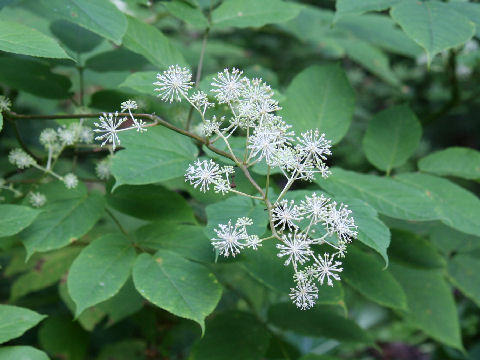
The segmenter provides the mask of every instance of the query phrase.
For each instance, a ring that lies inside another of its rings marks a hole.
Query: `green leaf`
[[[389,249],[389,256],[398,263],[415,267],[434,269],[437,268],[444,268],[446,264],[444,258],[440,255],[432,244],[420,236],[406,231],[392,229],[392,242]]]
[[[120,234],[108,234],[97,239],[84,249],[73,263],[69,271],[67,283],[69,293],[76,305],[76,316],[80,315],[86,308],[90,307],[110,298],[118,292],[127,280],[134,262],[136,254],[131,242],[124,236]]]
[[[143,56],[153,64],[161,69],[164,69],[171,65],[179,64],[180,65],[187,65],[181,53],[160,30],[153,26],[142,21],[136,19],[132,17],[128,17],[128,29],[123,40],[123,45],[130,50]],[[153,77],[152,84],[155,80]]]
[[[393,107],[380,112],[371,119],[368,125],[363,141],[363,146],[367,159],[375,166],[379,169],[390,173],[391,169],[403,165],[407,160],[415,151],[420,141],[422,130],[420,123],[415,115],[407,105]]]
[[[379,11],[387,9],[393,5],[400,2],[402,0],[364,0],[360,1],[356,0],[336,0],[336,10],[335,19],[348,15],[359,15],[371,11]]]
[[[334,143],[338,143],[346,133],[352,119],[355,101],[354,92],[340,66],[336,65],[311,66],[304,70],[293,79],[286,92],[287,100],[281,104],[283,109],[279,112],[286,122],[292,125],[294,130],[298,133],[317,128],[326,135],[326,137]]]
[[[172,15],[178,18],[195,27],[200,28],[206,28],[209,24],[207,19],[200,9],[182,1],[176,0],[162,3]]]
[[[170,312],[175,315],[196,321],[201,327],[204,333],[204,320],[215,308],[221,296],[222,289],[213,273],[201,265],[192,262],[173,252],[165,250],[159,250],[153,256],[143,253],[138,257],[133,270],[133,277],[135,286],[142,296],[154,304]]]
[[[161,186],[149,185],[141,186],[123,186],[106,196],[108,204],[117,210],[128,215],[145,220],[153,221],[157,220],[187,223],[194,223],[196,222],[193,210],[182,196],[176,192],[167,189]]]
[[[452,9],[466,17],[472,21],[476,26],[476,33],[477,37],[480,36],[480,4],[476,3],[456,1],[450,1],[448,5],[450,9]]]
[[[71,321],[71,319],[67,317],[51,317],[43,323],[38,332],[38,340],[42,348],[49,353],[49,354],[58,358],[69,360],[84,360],[86,357],[88,348],[89,334],[82,329],[77,323]]]
[[[471,39],[475,32],[475,27],[471,21],[466,17],[452,10],[449,4],[433,1],[419,1],[410,0],[400,2],[392,8],[390,13],[393,18],[403,29],[407,35],[426,50],[428,58],[428,63],[430,63],[434,56],[443,51],[460,45]]]
[[[338,168],[332,168],[332,175],[325,179],[319,179],[315,181],[327,191],[336,196],[342,196],[361,199],[365,201],[380,213],[394,218],[420,221],[433,220],[437,220],[437,215],[433,207],[431,200],[426,193],[407,184],[402,183],[390,178],[369,175],[348,171]]]
[[[0,204],[0,237],[4,237],[9,236],[16,234],[22,230],[30,225],[37,217],[41,212],[26,206],[9,204]]]
[[[89,52],[95,48],[102,42],[103,38],[92,32],[76,24],[66,20],[56,20],[51,23],[50,28],[51,32],[67,47],[74,52],[81,53]]]
[[[47,316],[41,315],[31,310],[15,306],[0,304],[0,317],[2,320],[0,323],[0,344],[21,336],[29,329],[35,326]]]
[[[480,152],[471,148],[455,147],[451,147],[446,149],[435,152],[421,159],[418,164],[420,170],[426,172],[442,176],[453,176],[467,179],[480,181]]]
[[[143,68],[144,66],[148,64],[147,60],[142,56],[122,47],[120,48],[103,52],[91,57],[86,61],[85,66],[87,68],[97,72],[107,72],[126,71],[130,72],[134,70]],[[153,82],[155,78],[155,74],[149,79],[152,90],[147,94],[152,95],[154,94],[153,87]],[[111,61],[113,57],[116,61]],[[135,73],[131,75],[137,74]]]
[[[282,329],[295,332],[301,335],[316,337],[324,337],[337,340],[342,342],[361,343],[372,343],[372,340],[368,333],[363,330],[353,321],[338,314],[333,306],[317,306],[306,311],[298,309],[292,303],[278,303],[271,306],[268,311],[268,319],[270,323]]]
[[[406,322],[418,328],[431,337],[447,345],[462,350],[463,348],[460,333],[460,329],[457,311],[451,290],[443,278],[443,271],[439,270],[424,270],[416,269],[392,263],[390,268],[395,277],[401,284],[406,294],[409,311],[402,314]]]
[[[351,286],[364,296],[369,299],[383,306],[401,309],[406,309],[407,305],[405,293],[400,285],[392,275],[389,270],[384,268],[381,262],[377,257],[359,250],[353,246],[348,247],[348,255],[343,262],[343,267],[342,278]]]
[[[119,11],[114,4],[107,0],[40,0],[42,5],[53,13],[57,17],[70,21],[114,42],[115,44],[120,45],[127,28],[127,22],[123,13]]]
[[[126,148],[115,155],[112,164],[112,173],[116,179],[115,189],[124,184],[132,184],[137,185],[146,184],[164,181],[183,176],[189,164],[196,158],[198,151],[192,141],[184,136],[166,128],[160,126],[151,128],[145,133],[141,134],[136,132],[125,132],[120,136],[121,140],[121,145]]]
[[[264,0],[260,2],[256,0],[226,0],[217,8],[212,12],[212,23],[215,28],[232,27],[260,27],[268,24],[285,22],[296,17],[299,13],[302,7],[297,4],[276,0]]]
[[[264,325],[257,320],[253,315],[238,311],[230,311],[221,313],[207,321],[207,331],[204,337],[195,344],[192,350],[191,358],[197,360],[224,360],[227,356],[229,360],[263,360],[269,344],[270,334]]]
[[[478,235],[480,232],[480,223],[478,220],[480,217],[480,199],[470,192],[459,186],[445,179],[430,175],[415,173],[406,173],[396,176],[396,180],[403,183],[416,188],[423,192],[431,201],[437,218],[445,224],[467,234]]]
[[[49,360],[48,356],[43,352],[39,350],[29,346],[8,346],[0,348],[0,359],[5,360]]]
[[[13,282],[10,295],[10,300],[14,301],[32,292],[40,290],[57,283],[68,270],[72,262],[79,253],[81,249],[77,247],[68,247],[48,254],[44,254],[37,259],[31,258],[29,262],[30,263],[34,262],[32,269],[19,277]]]
[[[32,56],[50,58],[64,58],[73,60],[55,40],[32,28],[18,23],[0,20],[0,50],[13,53]]]
[[[213,229],[218,228],[218,224],[227,224],[230,219],[233,225],[234,225],[237,219],[243,217],[250,217],[253,221],[253,225],[247,227],[247,230],[250,235],[255,235],[262,236],[266,231],[266,227],[268,223],[268,216],[265,210],[265,206],[258,203],[258,201],[242,196],[233,196],[223,201],[217,202],[206,207],[206,211],[208,222],[206,229],[206,233],[209,238],[217,236]]]
[[[0,111],[0,133],[3,128],[3,115]]]
[[[166,222],[159,222],[146,225],[137,230],[135,234],[138,245],[155,250],[165,249],[174,251],[188,259],[203,262],[213,262],[215,257],[214,249],[206,235],[203,226],[178,224]]]
[[[39,61],[31,59],[11,56],[0,57],[0,68],[9,69],[15,69],[15,71],[4,71],[0,72],[0,81],[12,88],[24,91],[31,94],[44,98],[59,99],[65,99],[71,96],[69,90],[71,86],[71,82],[68,77],[61,75],[52,73],[50,67]]]
[[[389,60],[385,53],[367,42],[357,39],[338,39],[338,43],[343,47],[350,58],[364,67],[392,86],[399,87],[401,83],[395,74],[391,69],[389,64]]]
[[[155,85],[152,83],[156,81],[157,72],[149,71],[142,72],[136,72],[128,76],[118,87],[122,87],[134,90],[141,94],[151,95],[155,95]]]
[[[436,247],[439,250],[445,255],[450,256],[453,252],[470,253],[472,250],[480,248],[480,237],[466,234],[462,232],[453,229],[443,224],[437,223],[429,232],[429,236],[430,240]]]
[[[37,218],[32,225],[21,232],[19,236],[27,251],[27,259],[35,252],[45,252],[63,247],[75,241],[89,231],[101,217],[104,211],[104,198],[97,194],[93,194],[87,195],[85,188],[84,192],[78,191],[75,197],[54,201],[50,201],[43,207],[43,211]],[[79,184],[79,187],[84,188],[84,185]]]
[[[349,205],[348,206],[351,211],[357,226],[358,240],[364,244],[378,252],[383,258],[385,262],[385,266],[388,266],[388,260],[387,249],[390,244],[390,230],[382,221],[378,219],[378,214],[375,209],[363,200],[348,198],[334,198],[338,202],[342,202]]]
[[[480,272],[480,259],[477,257],[473,257],[468,254],[458,254],[448,261],[448,275],[452,283],[463,293],[479,306],[480,306],[480,284],[478,280],[478,275]]]
[[[342,360],[339,358],[326,355],[308,354],[303,356],[298,360]]]

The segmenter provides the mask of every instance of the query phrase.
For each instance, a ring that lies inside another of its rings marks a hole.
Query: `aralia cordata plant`
[[[204,193],[210,190],[223,194],[232,193],[262,201],[267,208],[271,235],[261,238],[255,234],[249,234],[247,228],[253,224],[253,220],[247,217],[231,219],[225,224],[219,224],[211,243],[220,256],[234,257],[246,248],[257,250],[264,241],[276,241],[277,255],[284,260],[284,266],[293,266],[295,287],[291,288],[290,297],[295,305],[304,311],[314,306],[319,290],[317,284],[333,286],[335,280],[340,280],[342,260],[345,255],[347,244],[357,237],[355,221],[347,204],[338,204],[322,194],[311,193],[298,203],[284,199],[295,180],[313,181],[317,175],[326,178],[331,173],[325,162],[331,151],[331,142],[315,128],[296,136],[294,130],[275,112],[281,109],[270,86],[258,78],[248,79],[238,68],[226,69],[213,79],[210,98],[202,91],[194,90],[191,70],[173,65],[156,77],[155,90],[163,101],[172,102],[185,100],[199,113],[201,120],[201,131],[206,144],[212,145],[223,140],[229,157],[258,191],[258,195],[245,194],[231,185],[231,177],[234,172],[233,166],[222,166],[211,159],[197,160],[186,169],[185,180]],[[135,128],[139,131],[147,130],[135,120],[131,111],[137,106],[129,101],[122,104],[122,111],[129,110],[134,126],[127,128],[120,128],[125,120],[116,114],[103,115],[94,131],[103,133],[95,139],[103,140],[103,145],[111,142],[113,150],[120,143],[117,132]],[[286,179],[286,183],[279,195],[273,200],[269,195],[270,172],[277,167]],[[265,190],[250,176],[249,167],[264,161],[268,168]],[[242,157],[237,157],[229,141],[234,133],[245,133],[245,151]],[[222,116],[207,116],[207,110],[216,105],[210,99],[214,99],[218,105],[226,105],[228,111]],[[320,245],[328,247],[329,251],[318,251]]]

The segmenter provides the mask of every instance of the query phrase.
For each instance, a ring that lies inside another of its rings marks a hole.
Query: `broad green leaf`
[[[214,248],[205,234],[203,226],[178,224],[166,222],[156,222],[144,226],[136,231],[135,236],[138,245],[149,249],[158,250],[162,249],[174,251],[188,259],[203,262],[213,262],[215,258]]]
[[[151,95],[155,95],[155,85],[152,84],[156,81],[157,72],[149,71],[144,71],[140,72],[136,72],[128,76],[120,86],[126,88],[134,90],[141,94]]]
[[[138,218],[151,221],[159,220],[164,221],[169,221],[181,223],[194,223],[196,222],[193,210],[182,196],[176,192],[167,189],[161,186],[149,185],[141,185],[139,186],[123,186],[115,190],[114,192],[107,195],[107,200],[108,204],[117,210],[128,215]]]
[[[333,29],[334,31],[342,30],[348,34],[350,38],[360,39],[374,46],[379,47],[389,52],[415,58],[419,56],[424,50],[407,36],[390,17],[376,14],[367,14],[360,16],[350,16],[344,17],[336,23]]]
[[[437,223],[429,232],[429,237],[431,242],[436,246],[439,251],[448,256],[450,256],[453,252],[458,253],[469,253],[473,250],[480,248],[480,237],[463,233],[441,223]]]
[[[8,346],[0,348],[0,359],[5,360],[49,360],[48,356],[43,352],[39,350],[29,346]]]
[[[27,251],[27,259],[35,252],[45,252],[63,247],[75,241],[89,231],[101,217],[104,211],[104,198],[98,194],[95,193],[88,195],[85,190],[83,194],[79,193],[78,196],[67,199],[55,201],[50,201],[43,207],[43,211],[31,225],[20,233],[19,237],[23,243]],[[80,183],[78,187],[84,187]]]
[[[433,207],[433,203],[426,193],[414,187],[389,178],[363,174],[345,170],[338,168],[332,168],[332,175],[325,179],[318,179],[316,182],[328,192],[337,196],[362,199],[377,210],[380,213],[395,218],[407,220],[425,221],[437,219],[437,215]]]
[[[96,359],[97,360],[145,360],[145,355],[144,355],[147,350],[147,344],[144,340],[128,339],[119,342],[106,344],[102,347],[100,353]]]
[[[459,186],[445,179],[430,175],[415,173],[406,173],[396,176],[396,180],[412,187],[416,188],[425,194],[431,201],[437,218],[445,224],[467,234],[477,235],[480,234],[480,223],[478,220],[480,217],[480,199],[470,192]]]
[[[335,15],[336,19],[348,15],[359,15],[366,12],[371,11],[379,11],[387,9],[393,5],[400,2],[402,0],[360,0],[362,1],[354,0],[336,0],[336,13]]]
[[[60,58],[71,59],[73,60],[55,40],[34,29],[19,23],[0,20],[0,50],[13,53],[38,57],[53,58]]]
[[[87,68],[99,72],[117,72],[124,71],[131,72],[142,68],[148,64],[147,60],[142,56],[122,47],[120,48],[103,52],[91,57],[86,61],[85,66]],[[152,76],[149,80],[152,87],[155,76]],[[152,95],[154,94],[153,89],[147,94]],[[115,58],[115,62],[111,60]],[[130,75],[129,73],[129,77],[137,73]]]
[[[111,2],[107,0],[40,0],[42,5],[53,13],[54,16],[70,21],[114,42],[115,44],[120,45],[127,28],[127,22],[124,14],[118,10],[116,6]]]
[[[143,56],[153,64],[161,69],[169,68],[168,66],[177,64],[182,65],[186,64],[182,54],[180,52],[161,31],[154,26],[132,17],[128,17],[128,29],[123,40],[123,44],[126,48]],[[153,78],[152,83],[156,80]]]
[[[407,160],[415,151],[418,146],[421,137],[422,131],[420,123],[415,115],[407,105],[393,107],[380,112],[371,119],[368,125],[367,130],[363,139],[363,146],[367,159],[375,166],[379,169],[390,173],[391,169],[403,165]]]
[[[449,4],[435,1],[420,1],[408,0],[400,2],[391,9],[390,13],[393,19],[400,25],[407,35],[425,49],[429,64],[434,56],[443,51],[460,45],[471,39],[475,32],[475,25],[466,17],[457,12],[453,11]]]
[[[112,173],[115,177],[116,181],[115,188],[125,184],[141,185],[169,180],[178,177],[183,176],[189,164],[196,158],[198,151],[196,147],[191,140],[164,127],[159,126],[151,128],[145,133],[141,134],[136,132],[124,132],[121,136],[121,145],[126,148],[115,155],[112,164]]]
[[[132,278],[129,278],[116,295],[104,302],[98,305],[98,308],[106,313],[109,317],[108,326],[118,322],[140,310],[144,304],[144,300],[135,288]]]
[[[295,332],[301,335],[316,337],[324,337],[337,340],[342,342],[363,343],[373,343],[370,335],[359,327],[355,322],[338,314],[334,307],[325,305],[323,306],[316,306],[306,311],[298,309],[291,303],[280,303],[270,306],[268,313],[268,319],[270,323],[282,329]]]
[[[0,237],[4,237],[9,236],[16,234],[22,230],[30,225],[37,217],[41,212],[41,211],[33,209],[27,206],[8,204],[0,204]]]
[[[301,360],[342,360],[339,358],[326,355],[308,354],[298,359]]]
[[[192,350],[191,359],[200,360],[224,360],[227,356],[229,360],[263,360],[269,344],[270,335],[267,329],[256,317],[251,314],[238,311],[229,311],[221,313],[207,321],[207,331],[204,337],[195,344]]]
[[[435,152],[419,160],[418,166],[421,171],[443,176],[453,176],[473,180],[480,180],[480,152],[471,148],[451,147],[446,149]]]
[[[51,23],[50,28],[51,32],[67,47],[74,52],[81,53],[89,52],[98,46],[103,41],[102,37],[76,24],[69,21],[59,19],[61,20],[56,20]]]
[[[290,2],[286,2],[278,0],[263,0],[260,2],[256,0],[227,0],[212,12],[212,23],[215,28],[232,27],[260,27],[268,24],[285,22],[296,17],[301,10],[301,6]]]
[[[84,360],[87,354],[89,338],[89,334],[81,328],[78,324],[74,322],[68,317],[50,317],[41,326],[38,333],[38,340],[42,348],[49,354],[58,358],[69,360]]]
[[[447,345],[459,349],[463,349],[460,333],[460,329],[457,311],[451,290],[444,279],[442,270],[424,270],[416,269],[392,263],[390,268],[396,279],[400,282],[407,297],[407,303],[409,311],[403,311],[401,312],[406,322],[418,328],[431,337]]]
[[[68,247],[48,254],[42,254],[42,256],[37,259],[31,258],[29,262],[35,261],[35,264],[30,271],[27,272],[20,276],[13,282],[10,295],[11,302],[32,292],[40,290],[57,283],[68,270],[72,262],[82,249],[78,247]]]
[[[469,254],[459,254],[448,260],[448,275],[453,284],[464,294],[479,306],[480,306],[480,284],[478,280],[478,275],[480,272],[480,258],[469,256]]]
[[[357,39],[338,39],[338,43],[344,48],[346,53],[351,59],[376,75],[381,79],[393,86],[397,87],[400,85],[400,81],[390,67],[388,58],[385,53],[367,42]]]
[[[480,36],[480,4],[471,2],[455,1],[450,1],[448,5],[450,9],[452,9],[466,17],[472,21],[476,26],[476,33],[477,37]]]
[[[359,250],[353,246],[348,247],[348,255],[343,262],[343,271],[341,275],[346,282],[360,293],[367,298],[383,306],[392,308],[405,309],[407,306],[405,293],[400,285],[392,275],[389,270],[384,267],[377,257]]]
[[[222,289],[214,275],[206,268],[196,263],[192,262],[173,252],[165,250],[159,250],[153,256],[143,253],[138,257],[133,270],[133,277],[135,286],[142,296],[154,304],[178,316],[193,320],[200,324],[203,333],[205,328],[204,320],[215,308],[221,296]]]
[[[105,311],[98,306],[94,306],[89,308],[84,311],[80,315],[76,317],[74,321],[78,322],[82,328],[88,331],[93,331],[97,324],[101,322],[106,315]],[[60,297],[64,303],[73,315],[75,314],[76,305],[75,304],[68,292],[67,286],[66,282],[61,282],[58,287],[58,292]]]
[[[21,58],[16,56],[0,57],[0,68],[7,69],[15,69],[15,71],[0,71],[0,82],[12,88],[20,90],[43,98],[60,99],[65,99],[71,96],[69,90],[71,86],[71,82],[68,77],[51,72],[50,67],[39,61],[27,58]]]
[[[0,344],[21,336],[29,329],[35,326],[47,316],[41,315],[31,310],[15,306],[0,304],[0,317],[2,320],[0,323]]]
[[[338,143],[346,133],[352,119],[355,101],[355,95],[342,69],[337,65],[311,66],[304,70],[293,79],[286,92],[287,100],[281,104],[283,108],[280,112],[286,122],[292,125],[294,130],[299,134],[310,129],[318,128],[320,132],[325,133],[327,138],[334,143]]]
[[[84,309],[97,304],[108,299],[117,293],[127,280],[134,262],[136,253],[131,242],[124,236],[120,234],[108,234],[97,239],[84,249],[73,263],[68,274],[67,284],[69,293],[76,305],[76,316],[80,315]]]
[[[227,224],[230,219],[234,226],[237,219],[243,217],[250,217],[253,221],[253,225],[247,227],[247,232],[251,235],[255,235],[262,236],[266,231],[266,227],[268,223],[268,216],[265,210],[265,206],[256,200],[241,196],[234,196],[207,206],[206,211],[208,222],[206,229],[206,233],[209,238],[217,236],[213,229],[218,228],[218,224]]]
[[[176,0],[162,3],[172,15],[184,21],[189,24],[194,26],[198,28],[206,28],[209,24],[207,19],[200,9],[180,0]]]
[[[437,251],[433,245],[422,237],[407,231],[392,229],[392,241],[389,250],[389,256],[398,263],[414,267],[432,269],[445,267],[446,263],[444,259]]]

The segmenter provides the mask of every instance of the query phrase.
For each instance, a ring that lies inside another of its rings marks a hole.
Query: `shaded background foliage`
[[[292,276],[268,243],[257,252],[226,260],[216,260],[208,239],[217,223],[249,213],[261,233],[268,229],[263,208],[244,198],[201,193],[183,184],[183,170],[198,156],[216,156],[189,139],[162,127],[151,128],[146,134],[126,133],[112,164],[113,177],[106,183],[96,178],[94,167],[107,153],[95,148],[68,148],[55,166],[61,173],[74,170],[82,182],[73,192],[35,170],[17,171],[7,160],[8,150],[21,144],[41,159],[46,156],[37,139],[41,129],[67,124],[70,120],[19,119],[7,111],[0,118],[0,175],[22,193],[38,189],[49,197],[46,207],[33,211],[24,197],[16,198],[7,189],[0,192],[0,261],[2,274],[0,316],[0,359],[198,359],[476,359],[480,357],[479,326],[480,284],[476,276],[480,270],[480,202],[478,198],[480,171],[480,127],[478,123],[480,4],[466,1],[354,0],[285,2],[280,0],[172,1],[118,0],[0,0],[0,91],[13,101],[12,111],[19,114],[64,114],[112,111],[128,98],[136,99],[144,113],[155,113],[181,129],[187,126],[190,109],[184,104],[165,105],[155,100],[152,83],[157,72],[177,63],[202,72],[201,89],[208,89],[212,75],[226,67],[239,67],[248,75],[261,77],[276,90],[284,118],[297,131],[317,127],[334,141],[331,178],[296,187],[288,197],[294,199],[319,190],[351,205],[359,230],[359,239],[348,251],[341,283],[320,290],[319,305],[309,311],[299,311],[287,301]],[[244,192],[255,192],[239,174],[235,181]],[[265,169],[254,168],[256,178],[262,185]],[[194,132],[200,119],[192,118]],[[279,191],[280,177],[272,190]]]

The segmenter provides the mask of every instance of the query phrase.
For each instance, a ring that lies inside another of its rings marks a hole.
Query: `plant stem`
[[[127,236],[128,236],[128,233],[124,227],[122,226],[120,222],[112,212],[107,208],[105,208],[106,213],[110,216],[116,225],[117,225],[121,232]]]

